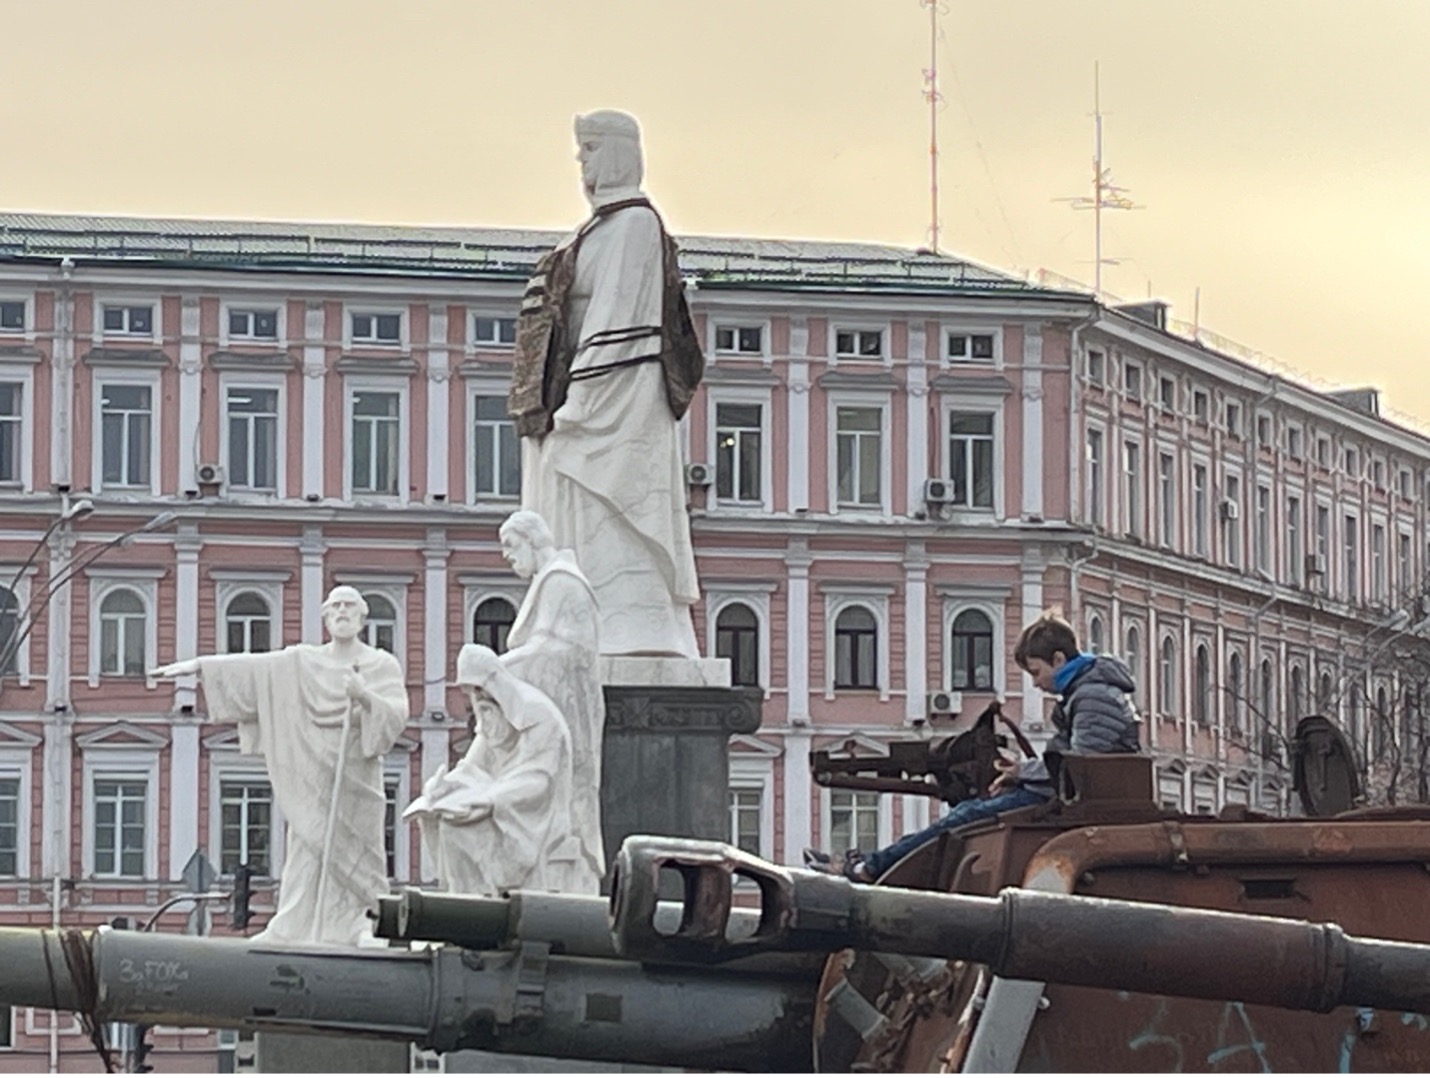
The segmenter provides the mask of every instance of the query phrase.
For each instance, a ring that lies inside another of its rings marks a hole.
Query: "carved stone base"
[[[602,778],[603,829],[608,871],[624,838],[632,834],[653,834],[729,841],[728,777],[728,742],[731,734],[754,733],[760,726],[763,691],[757,688],[728,688],[609,685],[604,688],[606,712]]]

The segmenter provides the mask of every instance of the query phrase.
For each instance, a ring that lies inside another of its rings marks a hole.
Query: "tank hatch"
[[[1299,796],[1303,812],[1309,817],[1329,817],[1353,809],[1362,794],[1352,747],[1336,724],[1323,717],[1313,716],[1298,721],[1292,744],[1294,775],[1294,788]]]

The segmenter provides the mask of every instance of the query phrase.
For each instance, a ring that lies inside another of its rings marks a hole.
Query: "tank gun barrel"
[[[612,891],[613,929],[618,951],[628,959],[672,958],[713,963],[767,951],[835,951],[843,948],[966,960],[985,964],[999,977],[1217,1000],[1233,997],[1240,1001],[1323,1013],[1343,1004],[1430,1014],[1430,945],[1350,936],[1336,925],[1152,904],[1050,894],[1009,887],[993,898],[856,885],[842,878],[776,866],[720,843],[635,836],[627,839],[618,855]],[[760,891],[761,913],[753,933],[730,931],[732,884],[737,877],[753,882]],[[678,877],[684,894],[682,919],[676,931],[661,931],[654,920],[655,897],[663,876]],[[1233,986],[1227,970],[1238,971]]]
[[[0,1003],[81,1012],[93,1020],[367,1037],[408,1041],[440,1051],[468,1048],[705,1069],[808,1071],[815,980],[696,969],[650,970],[628,961],[559,956],[542,942],[525,942],[510,950],[481,952],[441,946],[418,951],[283,947],[249,942],[101,929],[97,931],[2,928],[0,937]]]

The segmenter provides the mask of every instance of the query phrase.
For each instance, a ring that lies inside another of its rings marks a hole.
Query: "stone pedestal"
[[[631,834],[652,834],[729,841],[729,786],[728,741],[732,734],[756,732],[760,724],[763,693],[759,688],[652,685],[608,685],[604,688],[606,708],[602,779],[603,829],[608,871],[623,840]]]

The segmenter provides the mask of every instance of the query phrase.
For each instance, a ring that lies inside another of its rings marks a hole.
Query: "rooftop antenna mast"
[[[930,57],[929,67],[924,70],[924,95],[929,107],[930,135],[930,204],[931,222],[929,231],[931,252],[937,254],[940,248],[939,194],[938,187],[938,111],[943,99],[938,87],[937,60],[938,17],[941,12],[943,0],[920,0],[921,5],[929,10],[929,35]]]
[[[1111,169],[1105,164],[1103,154],[1103,116],[1100,109],[1100,83],[1099,64],[1094,62],[1094,99],[1095,149],[1093,163],[1093,193],[1090,198],[1081,196],[1056,200],[1068,202],[1074,210],[1092,210],[1094,215],[1094,294],[1100,299],[1102,295],[1102,269],[1104,265],[1117,265],[1120,260],[1104,257],[1102,239],[1102,214],[1104,210],[1133,210],[1144,208],[1133,203],[1125,188],[1116,185],[1112,182]]]

